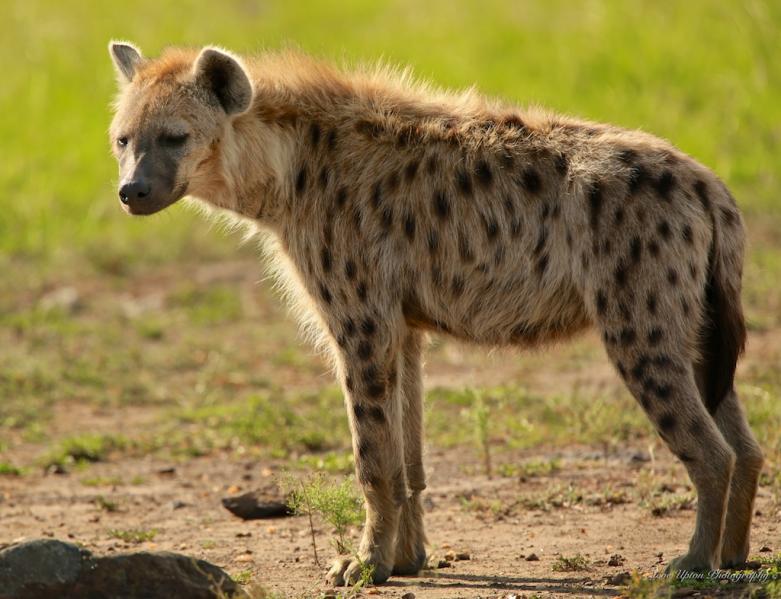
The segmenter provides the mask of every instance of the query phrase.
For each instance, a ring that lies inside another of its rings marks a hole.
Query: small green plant
[[[57,466],[64,466],[70,464],[79,464],[89,462],[96,462],[104,460],[110,452],[127,447],[128,442],[124,437],[112,435],[101,435],[87,434],[65,438],[59,442],[59,446],[47,454],[42,460],[44,467]]]
[[[117,503],[104,497],[105,496],[100,495],[95,498],[94,502],[97,507],[104,511],[112,513],[118,511],[119,507]]]
[[[19,476],[22,474],[22,470],[14,465],[7,462],[0,462],[0,475],[11,476]]]
[[[570,557],[568,557],[561,555],[557,557],[552,567],[553,571],[564,572],[569,572],[586,571],[590,569],[590,564],[589,560],[580,554],[575,555]]]
[[[321,472],[305,480],[289,480],[284,483],[290,494],[290,507],[296,512],[309,517],[315,561],[319,564],[313,525],[313,516],[317,516],[333,527],[335,536],[334,543],[339,554],[347,554],[351,553],[347,535],[349,527],[360,523],[363,519],[362,500],[355,492],[352,477],[346,478],[340,483],[332,483]]]
[[[650,578],[644,576],[636,570],[631,573],[631,577],[628,583],[623,587],[621,596],[636,599],[666,599],[672,596],[672,589],[667,583],[666,578]]]
[[[139,544],[145,542],[152,541],[156,536],[158,532],[156,529],[110,529],[108,532],[110,538],[115,538],[123,541],[129,543]]]
[[[472,416],[474,420],[476,438],[476,442],[481,451],[484,465],[485,474],[488,478],[492,478],[492,461],[490,447],[490,432],[489,428],[490,422],[490,410],[485,401],[483,393],[479,392],[472,392],[474,398],[474,402],[472,408]]]
[[[80,481],[82,485],[90,487],[107,486],[117,486],[123,484],[123,480],[119,477],[115,476],[107,477],[97,476],[92,477],[88,477],[84,478]]]
[[[232,579],[239,584],[244,585],[248,585],[252,578],[252,570],[243,570],[232,575]]]

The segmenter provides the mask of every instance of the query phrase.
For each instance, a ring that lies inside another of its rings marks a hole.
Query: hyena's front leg
[[[410,330],[404,339],[402,352],[403,356],[400,387],[403,410],[403,423],[405,466],[407,481],[410,493],[402,505],[397,537],[393,573],[399,575],[414,575],[422,568],[426,561],[425,538],[421,493],[426,487],[425,476],[422,459],[423,424],[422,419],[422,366],[421,362],[422,344],[422,334]]]
[[[360,579],[363,568],[372,567],[374,584],[384,582],[390,576],[394,563],[394,544],[401,505],[406,499],[406,487],[399,378],[401,355],[398,339],[404,334],[370,314],[356,319],[348,318],[344,326],[348,334],[340,336],[341,358],[340,368],[352,434],[357,477],[366,499],[366,520],[362,539],[356,556],[337,559],[328,574],[328,580],[335,585],[349,585]]]

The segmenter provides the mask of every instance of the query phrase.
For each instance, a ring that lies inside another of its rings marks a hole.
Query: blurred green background
[[[112,38],[132,40],[151,56],[167,45],[215,43],[243,53],[291,44],[328,58],[367,61],[379,59],[412,66],[417,74],[446,86],[477,88],[522,104],[540,104],[569,113],[647,130],[665,137],[716,170],[730,184],[761,239],[773,241],[767,230],[778,225],[781,127],[781,2],[753,0],[743,2],[689,1],[502,1],[406,0],[274,1],[226,0],[219,2],[140,0],[129,4],[90,1],[4,0],[0,30],[3,76],[0,88],[0,205],[0,265],[33,276],[76,274],[86,269],[224,255],[236,246],[180,207],[152,219],[128,220],[117,207],[114,188],[115,168],[105,139],[115,82],[105,45]],[[752,259],[779,275],[779,266],[761,243]]]

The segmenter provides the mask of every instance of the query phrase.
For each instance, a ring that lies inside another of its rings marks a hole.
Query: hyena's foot
[[[740,544],[731,544],[726,539],[722,547],[721,566],[722,569],[730,569],[737,568],[745,564],[748,558],[749,552],[749,545],[747,541]]]
[[[371,568],[372,572],[371,579],[372,584],[381,584],[388,580],[391,573],[391,569],[390,565],[381,563],[379,559],[370,555],[363,557],[358,556],[351,557],[347,556],[343,556],[336,559],[328,573],[326,579],[328,583],[334,586],[351,586],[358,582],[362,577],[367,568]]]
[[[419,494],[415,493],[403,503],[396,541],[393,574],[404,576],[416,575],[426,563],[425,536],[422,517],[422,508],[420,501]]]
[[[670,562],[665,571],[668,575],[676,572],[683,571],[704,572],[713,570],[717,568],[718,564],[716,560],[710,560],[700,555],[696,555],[689,553],[682,556],[675,558]]]

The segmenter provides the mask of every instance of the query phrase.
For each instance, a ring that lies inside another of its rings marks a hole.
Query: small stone
[[[157,470],[157,473],[161,475],[171,475],[175,474],[176,470],[177,469],[173,466],[166,466],[168,467],[164,467]]]
[[[171,502],[171,506],[173,510],[177,510],[189,506],[189,504],[183,501],[179,500],[175,500]]]
[[[634,452],[630,458],[630,462],[635,463],[645,463],[651,461],[651,456],[646,452],[642,451]]]
[[[451,567],[451,563],[448,561],[443,559],[438,561],[437,568],[441,569],[443,568],[447,568]]]
[[[409,592],[402,595],[401,599],[415,599],[415,594],[411,592]]]
[[[527,556],[526,556],[525,560],[530,562],[533,561],[539,561],[539,557],[534,553],[532,553]]]
[[[252,533],[248,531],[246,532],[239,532],[234,535],[238,538],[244,538],[251,537],[252,535]]]
[[[772,550],[769,546],[765,545],[763,545],[759,550],[759,552],[765,553],[772,552]]]
[[[458,561],[463,561],[470,560],[471,558],[470,554],[466,552],[455,553],[455,560]]]
[[[240,518],[246,520],[276,518],[294,515],[287,503],[287,498],[275,497],[270,497],[268,493],[263,493],[254,491],[239,495],[222,498],[222,505],[229,511]]]
[[[619,554],[613,554],[609,559],[608,566],[619,567],[623,565],[625,561],[624,557]]]
[[[606,580],[607,584],[617,586],[622,586],[628,583],[631,579],[631,574],[626,571],[607,577]]]

